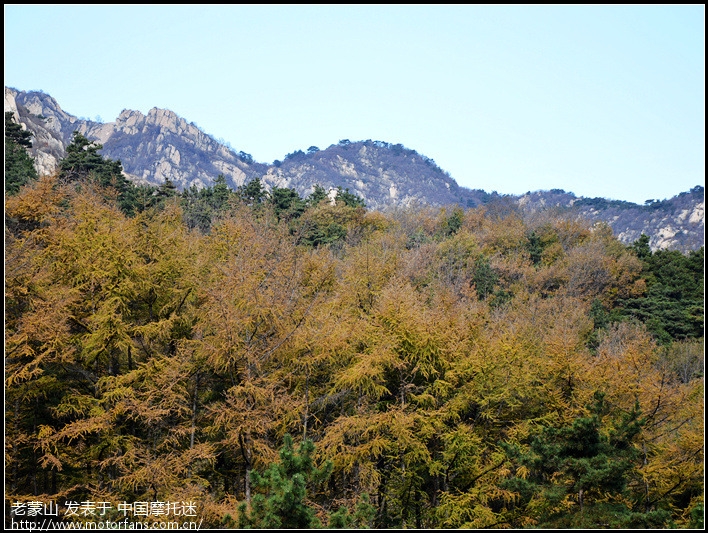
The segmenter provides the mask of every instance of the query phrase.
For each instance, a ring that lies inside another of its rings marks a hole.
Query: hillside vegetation
[[[529,219],[512,206],[494,204],[464,211],[460,207],[401,209],[384,214],[367,210],[359,196],[342,189],[330,196],[320,187],[305,199],[291,188],[264,189],[256,179],[234,191],[219,177],[213,187],[178,192],[167,180],[162,187],[134,186],[120,177],[120,163],[96,157],[97,147],[78,135],[58,174],[30,180],[6,199],[6,498],[11,501],[112,502],[109,517],[122,521],[118,502],[194,502],[203,527],[527,528],[702,527],[704,486],[703,253],[652,252],[645,237],[628,247],[619,242],[608,227],[538,213]]]

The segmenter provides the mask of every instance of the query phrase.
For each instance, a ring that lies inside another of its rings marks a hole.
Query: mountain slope
[[[293,188],[301,192],[310,193],[315,183],[327,188],[341,187],[350,190],[363,198],[371,209],[381,209],[391,206],[405,206],[417,203],[438,205],[459,204],[480,205],[489,195],[481,191],[473,191],[459,186],[453,178],[437,166],[433,160],[401,145],[369,140],[353,142],[343,140],[323,150],[313,148],[306,153],[299,150],[287,155],[282,163],[277,161],[267,170],[266,181]]]
[[[653,250],[666,249],[679,250],[684,252],[697,249],[704,245],[705,230],[704,219],[704,186],[696,186],[689,191],[683,192],[667,200],[647,202],[644,206],[625,201],[609,200],[602,198],[577,198],[574,194],[559,190],[540,191],[519,196],[518,203],[524,212],[533,212],[542,209],[553,209],[560,213],[595,221],[605,222],[611,226],[615,235],[621,242],[629,244],[635,241],[644,233],[650,236],[650,246]]]
[[[222,173],[233,188],[259,176],[266,187],[292,187],[302,195],[308,195],[316,184],[329,188],[348,188],[362,197],[370,208],[382,208],[395,205],[407,205],[415,201],[439,205],[462,202],[472,195],[466,190],[466,195],[453,179],[429,159],[399,145],[370,141],[354,143],[343,141],[324,150],[306,153],[298,151],[271,165],[258,163],[248,154],[228,148],[169,110],[153,108],[145,115],[137,111],[124,110],[115,121],[103,124],[71,116],[63,111],[56,100],[42,92],[24,92],[5,88],[5,109],[13,112],[35,135],[36,141],[32,149],[40,173],[53,172],[74,130],[104,145],[101,154],[107,157],[120,160],[128,177],[136,181],[158,185],[168,177],[179,189],[208,186]]]
[[[38,173],[52,173],[57,167],[58,161],[63,157],[73,131],[78,131],[90,139],[103,144],[102,154],[107,157],[120,160],[128,177],[135,181],[158,185],[169,179],[180,189],[210,185],[219,173],[223,173],[235,188],[265,172],[265,165],[250,165],[244,156],[235,153],[171,111],[154,108],[144,115],[138,111],[124,110],[117,118],[115,122],[101,123],[74,117],[63,111],[55,99],[44,93],[34,91],[25,93],[5,87],[5,111],[12,111],[34,134],[36,140],[31,151],[37,162]]]
[[[341,187],[362,197],[369,208],[378,209],[419,204],[477,206],[500,200],[517,204],[522,211],[531,212],[551,208],[572,216],[607,222],[622,242],[631,243],[643,233],[650,235],[652,249],[676,249],[684,251],[698,248],[704,244],[704,188],[698,186],[673,198],[643,206],[598,198],[577,198],[574,194],[559,190],[530,192],[519,197],[463,188],[431,159],[401,145],[369,140],[354,142],[343,140],[322,150],[312,147],[306,152],[298,150],[271,164],[258,163],[248,154],[231,149],[169,110],[154,108],[145,115],[138,111],[124,110],[114,122],[102,123],[75,117],[63,111],[56,100],[42,91],[25,92],[5,87],[5,110],[13,112],[18,121],[35,134],[31,151],[39,174],[51,173],[56,169],[75,130],[104,145],[101,154],[112,159],[120,160],[127,176],[135,182],[159,185],[169,178],[179,189],[210,186],[219,174],[223,174],[234,189],[258,177],[267,188],[290,187],[307,197],[317,184],[329,189]]]

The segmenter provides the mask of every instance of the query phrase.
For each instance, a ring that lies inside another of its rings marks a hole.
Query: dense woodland
[[[5,345],[6,498],[11,501],[195,501],[204,527],[547,528],[622,528],[703,527],[704,482],[704,253],[652,252],[645,237],[627,248],[606,227],[541,213],[525,215],[503,202],[469,210],[419,207],[381,213],[367,210],[360,198],[344,189],[330,195],[320,187],[307,199],[290,189],[265,190],[257,179],[234,191],[220,177],[212,188],[178,191],[169,181],[159,188],[133,185],[120,175],[120,163],[100,157],[99,146],[76,134],[56,175],[33,177],[18,148],[23,133],[9,127],[6,114]]]

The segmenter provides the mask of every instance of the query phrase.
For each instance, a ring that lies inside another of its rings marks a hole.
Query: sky
[[[504,194],[522,194],[528,191],[561,189],[586,197],[601,197],[636,202],[668,198],[705,183],[705,8],[703,4],[617,6],[477,5],[21,5],[5,4],[4,85],[23,91],[40,90],[54,97],[67,114],[112,123],[124,108],[146,113],[153,107],[169,109],[215,138],[266,163],[314,145],[323,149],[342,140],[378,140],[403,145],[437,161],[461,186]]]

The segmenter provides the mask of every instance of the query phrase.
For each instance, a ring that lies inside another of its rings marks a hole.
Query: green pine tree
[[[122,175],[122,166],[120,162],[105,158],[97,152],[103,148],[103,145],[91,141],[77,131],[73,131],[72,140],[66,149],[66,156],[60,163],[59,176],[61,180],[68,183],[93,175],[101,185],[114,185],[120,192],[124,189],[127,181]]]
[[[306,204],[295,190],[291,188],[284,188],[274,187],[272,191],[270,200],[273,206],[274,211],[278,219],[288,221],[299,218],[305,210]]]
[[[313,191],[307,199],[307,204],[310,206],[315,206],[319,204],[323,200],[327,198],[327,192],[320,184],[315,184]]]
[[[255,206],[263,203],[268,197],[268,192],[263,186],[259,178],[254,178],[246,184],[239,187],[236,192],[243,202],[251,206]]]
[[[291,435],[285,435],[284,444],[279,453],[280,461],[272,464],[261,476],[253,470],[250,475],[253,487],[260,492],[252,498],[250,509],[245,501],[239,508],[239,528],[267,528],[271,529],[298,528],[312,528],[321,527],[321,521],[316,517],[314,509],[306,503],[307,484],[316,484],[325,482],[332,472],[332,462],[327,462],[319,468],[315,466],[313,455],[315,450],[314,444],[309,440],[305,440],[295,451]]]
[[[295,451],[292,436],[285,435],[284,444],[279,453],[280,461],[270,465],[262,475],[252,470],[250,474],[251,483],[258,493],[252,499],[250,507],[246,501],[239,505],[238,528],[280,529],[322,528],[322,522],[316,515],[313,507],[308,503],[307,492],[308,487],[323,485],[332,474],[333,464],[329,460],[317,468],[314,461],[315,446],[311,440],[305,440]],[[329,528],[369,528],[373,523],[376,512],[374,506],[370,503],[368,494],[363,494],[352,512],[344,506],[325,517]],[[228,515],[222,522],[232,524],[232,518]]]
[[[704,326],[704,246],[686,255],[674,250],[662,250],[652,253],[649,247],[649,238],[644,234],[630,247],[643,262],[643,274],[647,283],[647,290],[644,295],[619,301],[621,316],[637,319],[643,322],[661,344],[669,345],[672,341],[703,337]]]
[[[520,475],[507,480],[503,487],[520,494],[519,504],[525,514],[535,515],[540,527],[590,528],[663,527],[667,525],[670,514],[664,510],[645,510],[639,501],[634,501],[627,487],[638,464],[639,450],[632,444],[644,425],[638,405],[616,422],[614,428],[604,429],[603,417],[611,412],[602,393],[596,391],[594,405],[588,406],[589,416],[577,418],[570,426],[545,428],[531,440],[529,450],[525,453],[507,446],[507,454],[529,475]]]
[[[10,112],[5,112],[5,190],[6,194],[11,195],[16,194],[22,186],[38,178],[32,159],[27,151],[32,145],[31,141],[32,133],[23,129],[20,125],[14,122],[13,114]]]
[[[360,197],[354,193],[351,193],[347,187],[344,191],[340,185],[337,189],[337,194],[335,200],[338,204],[342,203],[347,206],[352,207],[366,207],[365,201]]]
[[[64,183],[76,183],[86,180],[90,180],[106,190],[107,196],[116,198],[118,206],[126,215],[131,216],[142,211],[150,204],[156,204],[153,187],[136,186],[124,176],[121,162],[104,157],[97,152],[102,149],[103,145],[93,142],[77,131],[73,131],[71,143],[66,147],[66,156],[61,160],[59,168],[59,180]],[[162,196],[158,190],[157,201]]]

